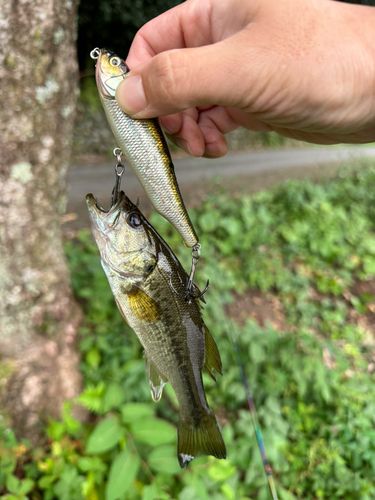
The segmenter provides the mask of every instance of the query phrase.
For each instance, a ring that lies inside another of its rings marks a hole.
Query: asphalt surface
[[[375,158],[375,147],[371,146],[349,147],[324,146],[318,147],[291,149],[255,151],[233,153],[218,159],[190,158],[176,159],[174,162],[176,174],[185,202],[188,207],[199,203],[215,185],[224,187],[235,192],[253,192],[276,184],[288,178],[309,178],[316,179],[334,175],[341,166],[352,162],[354,166],[360,167],[360,160]],[[95,163],[82,165],[72,165],[68,177],[68,213],[65,219],[71,227],[83,227],[89,225],[85,201],[85,194],[92,192],[104,206],[109,203],[111,191],[114,183],[113,162],[102,164]],[[128,196],[134,201],[139,199],[141,208],[146,211],[150,210],[150,205],[137,179],[131,170],[127,167],[123,179],[123,186]]]

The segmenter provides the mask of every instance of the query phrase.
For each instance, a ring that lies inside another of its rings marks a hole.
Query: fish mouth
[[[97,200],[92,193],[86,194],[86,203],[90,213],[94,213],[102,215],[108,215],[118,210],[125,198],[125,194],[122,190],[118,195],[118,199],[115,204],[106,209],[99,204]]]

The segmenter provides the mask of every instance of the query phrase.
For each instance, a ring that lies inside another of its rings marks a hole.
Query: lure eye
[[[127,219],[128,224],[132,227],[134,228],[138,228],[141,224],[142,223],[140,215],[136,212],[131,212],[133,213],[130,213]]]
[[[117,67],[121,64],[121,61],[119,57],[111,57],[110,62],[111,65]]]

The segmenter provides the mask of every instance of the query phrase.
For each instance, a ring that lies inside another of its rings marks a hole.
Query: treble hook
[[[192,260],[190,273],[187,284],[187,288],[185,297],[186,301],[190,304],[193,299],[199,299],[205,302],[203,295],[204,295],[207,290],[209,285],[209,281],[207,281],[206,286],[201,293],[194,284],[194,277],[196,270],[197,264],[200,257],[200,251],[201,247],[200,243],[196,243],[192,248]]]
[[[115,156],[117,161],[114,169],[115,171],[116,178],[114,187],[112,191],[111,206],[113,206],[117,203],[119,196],[120,189],[121,183],[121,179],[125,169],[125,167],[121,161],[122,157],[122,152],[120,148],[116,147],[113,151],[113,155]]]

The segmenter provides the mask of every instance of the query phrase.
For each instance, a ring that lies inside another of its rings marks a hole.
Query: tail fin
[[[226,458],[226,450],[224,442],[215,417],[213,413],[203,415],[198,425],[184,421],[180,421],[178,428],[178,459],[181,467],[184,468],[198,455],[211,455],[220,458]]]

